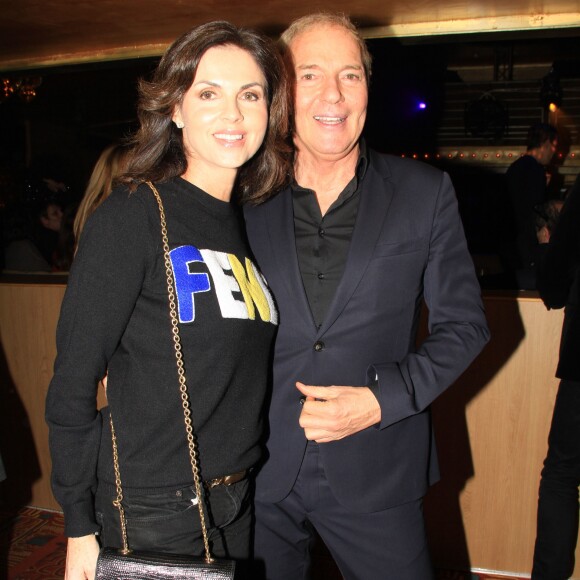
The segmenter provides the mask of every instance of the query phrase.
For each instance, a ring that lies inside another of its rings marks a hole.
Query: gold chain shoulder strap
[[[167,226],[163,204],[160,196],[154,185],[150,182],[146,182],[151,189],[156,199],[159,208],[162,238],[172,330],[180,391],[190,459],[196,494],[198,499],[197,504],[201,522],[206,562],[210,564],[213,560],[210,551],[205,512],[203,505],[203,492],[199,464],[199,455],[192,424],[190,404],[187,387],[179,331],[173,274],[169,252],[169,245],[167,231]],[[128,545],[125,514],[121,503],[123,498],[116,438],[111,415],[110,419],[113,449],[113,456],[117,496],[113,503],[119,511],[123,544],[122,552],[126,554],[130,552]]]

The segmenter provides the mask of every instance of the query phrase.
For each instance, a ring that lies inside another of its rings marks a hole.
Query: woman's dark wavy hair
[[[261,203],[284,186],[289,178],[291,155],[289,129],[290,93],[283,64],[274,43],[266,37],[254,31],[236,27],[227,21],[215,21],[197,27],[184,34],[169,47],[157,66],[151,81],[139,80],[138,116],[140,124],[130,143],[132,148],[126,171],[122,179],[133,190],[144,181],[162,182],[183,174],[187,167],[182,134],[172,121],[172,114],[192,84],[200,61],[207,50],[217,46],[235,46],[247,51],[256,61],[266,80],[266,92],[269,109],[269,122],[264,141],[256,154],[240,168],[236,182],[235,193],[241,203]]]

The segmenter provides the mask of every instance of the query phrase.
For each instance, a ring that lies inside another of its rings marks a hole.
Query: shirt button
[[[318,233],[320,237],[324,237],[325,235],[325,230],[323,228],[319,228]]]
[[[314,345],[314,350],[317,352],[321,352],[325,347],[324,343],[321,341],[316,341]]]
[[[319,280],[323,280],[325,277],[324,273],[318,273],[318,278]]]

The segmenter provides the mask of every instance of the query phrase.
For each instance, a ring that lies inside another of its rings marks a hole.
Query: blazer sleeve
[[[579,175],[563,206],[558,222],[550,238],[548,246],[538,267],[537,284],[540,295],[546,306],[551,309],[557,309],[562,308],[566,305],[577,270],[580,266],[580,175]]]
[[[453,187],[447,174],[442,173],[439,185],[431,229],[428,256],[423,276],[424,298],[428,311],[428,336],[418,348],[408,353],[404,359],[397,362],[371,364],[368,370],[369,381],[378,380],[378,389],[372,390],[378,398],[382,413],[380,428],[385,428],[412,415],[422,412],[448,387],[456,380],[482,349],[489,339],[489,332],[484,312],[480,289],[466,242]]]

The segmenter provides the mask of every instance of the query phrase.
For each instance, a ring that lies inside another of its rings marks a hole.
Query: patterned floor
[[[66,540],[63,535],[63,519],[62,514],[29,508],[24,508],[15,514],[0,511],[0,580],[62,580],[65,560]],[[322,548],[316,553],[314,577],[317,580],[340,580],[340,576],[327,552]],[[463,572],[439,570],[437,574],[437,580],[490,580],[495,577],[505,580],[521,580],[516,578],[500,577]]]
[[[28,508],[24,508],[16,514],[0,513],[0,578],[8,580],[62,580],[65,560],[66,540],[63,535],[63,519],[62,514]]]

